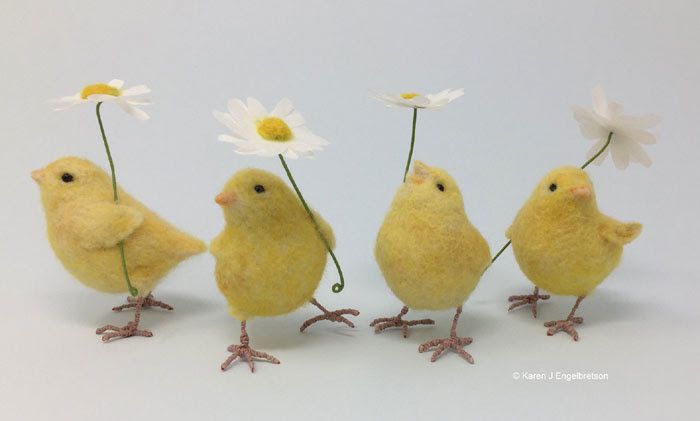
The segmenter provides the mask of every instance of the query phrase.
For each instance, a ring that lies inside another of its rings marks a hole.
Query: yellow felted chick
[[[122,293],[129,291],[122,268],[118,244],[123,241],[128,272],[131,282],[140,291],[136,299],[129,297],[129,304],[113,308],[117,311],[133,307],[137,310],[133,321],[123,327],[106,326],[96,330],[105,342],[113,338],[136,336],[152,336],[152,332],[138,329],[141,308],[155,306],[168,309],[173,308],[152,298],[151,292],[159,281],[182,260],[206,250],[206,245],[201,241],[179,230],[120,189],[120,204],[114,204],[111,178],[106,172],[88,160],[74,157],[65,157],[57,160],[42,169],[32,172],[32,177],[39,185],[46,218],[49,241],[56,255],[67,270],[84,284],[101,292]]]
[[[223,371],[238,357],[245,359],[254,372],[254,359],[262,359],[275,363],[280,363],[276,358],[250,348],[245,322],[255,317],[280,315],[288,313],[310,302],[324,313],[307,321],[300,327],[302,332],[310,325],[321,320],[328,320],[354,326],[343,314],[359,315],[356,310],[347,309],[328,311],[312,297],[322,278],[327,259],[327,248],[299,199],[283,180],[268,172],[257,169],[245,169],[236,173],[226,184],[222,192],[216,197],[216,201],[222,208],[226,224],[224,229],[211,243],[210,250],[216,259],[216,276],[218,287],[227,300],[232,315],[241,321],[241,345],[232,345],[227,349],[233,354],[220,366]],[[335,244],[332,228],[315,212],[314,218],[321,228],[321,233],[333,248]]]
[[[489,246],[477,229],[470,223],[464,210],[463,199],[457,184],[444,170],[430,167],[415,160],[413,172],[399,189],[379,231],[375,248],[375,256],[388,285],[394,293],[405,305],[397,317],[379,318],[371,323],[377,333],[392,327],[401,327],[405,338],[408,333],[408,327],[419,324],[435,324],[429,319],[407,321],[402,319],[409,309],[442,310],[456,307],[450,338],[433,340],[420,345],[419,351],[424,352],[433,347],[437,348],[430,360],[435,361],[445,349],[452,349],[473,364],[473,358],[461,347],[472,342],[472,338],[456,336],[456,326],[464,302],[476,286],[482,274],[491,262]]]
[[[516,259],[523,272],[537,287],[532,295],[510,297],[509,301],[515,301],[511,308],[527,304],[536,306],[537,300],[550,297],[539,295],[539,287],[558,295],[570,295],[578,297],[567,319],[545,323],[548,336],[560,331],[566,331],[574,340],[578,340],[578,334],[573,326],[582,323],[583,317],[573,317],[580,302],[602,282],[620,262],[623,246],[635,239],[641,231],[642,226],[638,223],[622,223],[601,213],[598,209],[591,181],[584,171],[575,167],[562,167],[552,171],[542,179],[520,211],[506,234],[511,241]]]

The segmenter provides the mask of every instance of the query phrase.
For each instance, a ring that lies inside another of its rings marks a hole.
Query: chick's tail
[[[182,259],[184,259],[204,252],[208,249],[206,243],[192,236],[183,233],[182,238],[178,240],[174,246],[176,254]]]

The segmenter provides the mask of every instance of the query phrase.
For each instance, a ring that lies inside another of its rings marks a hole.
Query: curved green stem
[[[405,169],[403,179],[405,183],[407,174],[409,170],[414,148],[415,138],[415,133],[417,117],[417,108],[413,108],[413,113],[412,130],[410,148],[408,158]]]
[[[597,153],[581,166],[581,169],[584,169],[602,154],[607,148],[611,142],[612,137],[614,132],[610,131],[608,135],[606,143],[603,146]]]
[[[601,149],[592,157],[584,163],[581,167],[581,169],[584,169],[599,157],[607,148],[610,145],[613,134],[613,132],[609,132],[607,139],[605,143]],[[491,260],[491,264],[493,264],[507,248],[511,245],[510,239],[499,251]]]
[[[113,193],[113,199],[115,204],[119,204],[119,200],[115,168],[102,121],[100,110],[102,102],[98,102],[96,106],[96,113],[103,142],[109,163],[111,174]],[[132,286],[129,276],[126,262],[124,241],[120,241],[118,245],[120,253],[122,270],[129,290],[130,294],[135,297],[138,295],[138,289]]]
[[[334,284],[331,289],[335,293],[341,292],[344,288],[344,276],[338,260],[332,249],[332,248],[328,240],[323,233],[311,209],[308,205],[296,183],[286,162],[283,156],[280,153],[278,156],[293,187],[303,206],[311,219],[316,230],[326,247],[337,269],[340,278],[339,282]]]

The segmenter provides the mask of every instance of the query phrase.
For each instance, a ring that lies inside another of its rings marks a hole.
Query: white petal
[[[260,101],[254,98],[250,97],[247,100],[247,106],[249,115],[253,117],[254,119],[258,119],[264,117],[268,115],[267,111]]]
[[[372,96],[374,97],[374,98],[384,103],[388,106],[392,107],[397,106],[399,105],[399,101],[394,98],[384,94],[377,94]]]
[[[237,139],[232,137],[232,139],[223,141],[230,141],[230,143],[234,143],[236,146],[236,151],[243,154],[251,154],[256,153],[262,149],[264,149],[264,146],[259,145],[258,142],[247,140]]]
[[[290,149],[290,144],[292,144],[293,143],[289,141],[287,142],[265,141],[267,140],[263,141],[266,145],[266,149],[276,154],[283,153],[285,150]]]
[[[140,109],[130,105],[124,101],[117,101],[117,104],[121,106],[122,109],[131,115],[139,120],[144,121],[149,119],[151,117],[147,113]]]
[[[249,120],[239,121],[235,120],[230,114],[217,111],[214,111],[213,114],[216,119],[230,129],[237,138],[246,139],[257,139],[259,138],[252,124]]]
[[[305,124],[305,120],[301,114],[297,111],[294,111],[294,112],[288,115],[284,118],[284,120],[290,127],[291,128],[296,128],[304,125]]]
[[[648,144],[656,144],[656,137],[651,133],[647,131],[631,127],[626,127],[619,129],[617,133],[635,143]]]
[[[464,88],[462,88],[455,90],[451,91],[448,95],[448,98],[450,102],[464,95]]]
[[[245,153],[253,154],[264,157],[272,157],[285,152],[285,147],[281,142],[259,141],[260,142],[251,143],[250,146],[255,146],[256,149],[248,151]]]
[[[609,148],[615,165],[618,169],[623,170],[627,168],[629,164],[630,155],[627,147],[627,143],[622,139],[618,138],[615,142],[611,142]]]
[[[227,104],[229,112],[235,121],[249,120],[250,118],[247,107],[241,100],[237,99],[230,99]]]
[[[382,102],[389,107],[399,107],[414,108],[413,104],[409,103],[403,98],[399,96],[392,96],[384,94],[375,94],[374,98]]]
[[[299,157],[299,156],[294,150],[290,149],[289,149],[282,153],[284,157],[291,159],[298,159]]]
[[[465,89],[461,88],[456,90],[446,89],[435,94],[424,95],[429,99],[430,103],[426,108],[438,108],[442,107],[451,102],[455,99],[460,97],[464,95],[464,90]]]
[[[306,141],[302,139],[297,139],[284,143],[287,145],[287,149],[292,149],[304,153],[314,150],[319,150],[320,147]]]
[[[330,144],[327,140],[313,133],[306,127],[300,127],[294,130],[294,135],[295,139],[315,145],[324,146]]]
[[[214,117],[221,123],[230,129],[233,130],[237,129],[238,127],[236,123],[230,114],[221,112],[214,109],[213,113]]]
[[[79,94],[76,94],[72,96],[67,96],[54,100],[50,100],[50,102],[56,104],[54,108],[55,111],[60,111],[65,110],[79,104],[83,103],[88,101],[82,99]]]
[[[431,105],[431,101],[428,97],[420,95],[417,95],[409,100],[405,100],[410,106],[423,108]]]
[[[50,100],[50,102],[61,103],[65,102],[84,101],[81,96],[79,92],[75,94],[70,96],[65,96],[55,99]]]
[[[262,151],[257,149],[253,149],[248,145],[235,145],[234,151],[239,154],[244,155],[252,155],[265,156],[265,157],[272,156]]]
[[[630,157],[633,162],[639,163],[648,168],[652,163],[651,159],[643,148],[638,144],[630,141],[627,145],[627,150]]]
[[[428,94],[424,96],[432,100],[437,100],[445,98],[449,98],[448,97],[450,90],[446,89],[434,94]]]
[[[122,96],[135,96],[144,94],[152,92],[150,91],[152,90],[145,85],[138,85],[126,89],[122,91]]]
[[[256,155],[266,157],[271,157],[283,153],[287,148],[286,144],[290,142],[275,142],[263,140],[248,140],[235,143],[236,146],[235,151],[240,154],[247,155]]]
[[[600,126],[596,125],[581,125],[580,128],[581,134],[586,138],[590,140],[599,140],[601,139],[606,140],[609,134],[608,130]]]
[[[431,101],[427,106],[423,107],[423,108],[435,110],[443,108],[443,107],[449,103],[449,101],[446,97],[435,101]]]
[[[136,98],[131,97],[127,98],[124,98],[125,101],[131,105],[151,105],[152,101],[148,98]]]
[[[591,124],[595,124],[595,120],[593,116],[591,111],[585,108],[577,106],[572,107],[574,118],[577,121],[582,124],[590,125]]]
[[[96,102],[113,102],[117,101],[119,97],[113,96],[114,95],[98,94],[92,94],[87,97],[88,102],[89,101]]]
[[[218,139],[223,142],[236,144],[237,145],[247,142],[245,139],[241,139],[230,135],[223,134],[218,136]]]
[[[624,112],[624,108],[622,104],[615,102],[610,102],[609,101],[607,110],[608,109],[607,113],[609,119],[615,120],[622,116],[623,112]]]
[[[592,96],[593,108],[596,113],[602,116],[608,116],[608,102],[604,91],[601,86],[596,86],[592,92]]]
[[[114,79],[110,81],[106,84],[112,87],[117,89],[121,89],[125,81],[117,79]]]
[[[660,117],[652,114],[637,116],[633,116],[625,115],[618,118],[619,122],[624,125],[640,129],[648,129],[657,125],[660,121]]]
[[[614,126],[611,121],[611,120],[604,116],[598,114],[592,111],[591,115],[595,121],[595,124],[597,124],[606,131],[605,136],[612,130]]]
[[[294,111],[294,107],[292,101],[287,98],[282,98],[277,104],[271,112],[270,115],[275,116],[282,118],[286,117],[288,115]]]
[[[287,150],[293,150],[298,153],[305,156],[314,152],[315,151],[322,151],[323,148],[321,146],[312,144],[299,140],[295,141],[287,142]]]
[[[583,136],[588,139],[595,140],[606,138],[609,133],[608,129],[599,123],[597,116],[590,110],[579,107],[573,107],[574,114],[574,118],[579,122],[580,130]]]

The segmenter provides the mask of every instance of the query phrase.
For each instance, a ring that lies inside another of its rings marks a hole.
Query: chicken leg
[[[431,358],[431,362],[435,362],[443,353],[446,349],[451,349],[470,363],[474,365],[474,360],[472,356],[461,347],[471,344],[473,340],[471,337],[461,337],[457,336],[456,329],[458,321],[462,311],[462,306],[458,306],[453,320],[449,338],[439,339],[434,339],[424,343],[419,346],[418,351],[421,353],[428,351],[433,348],[436,348]]]

